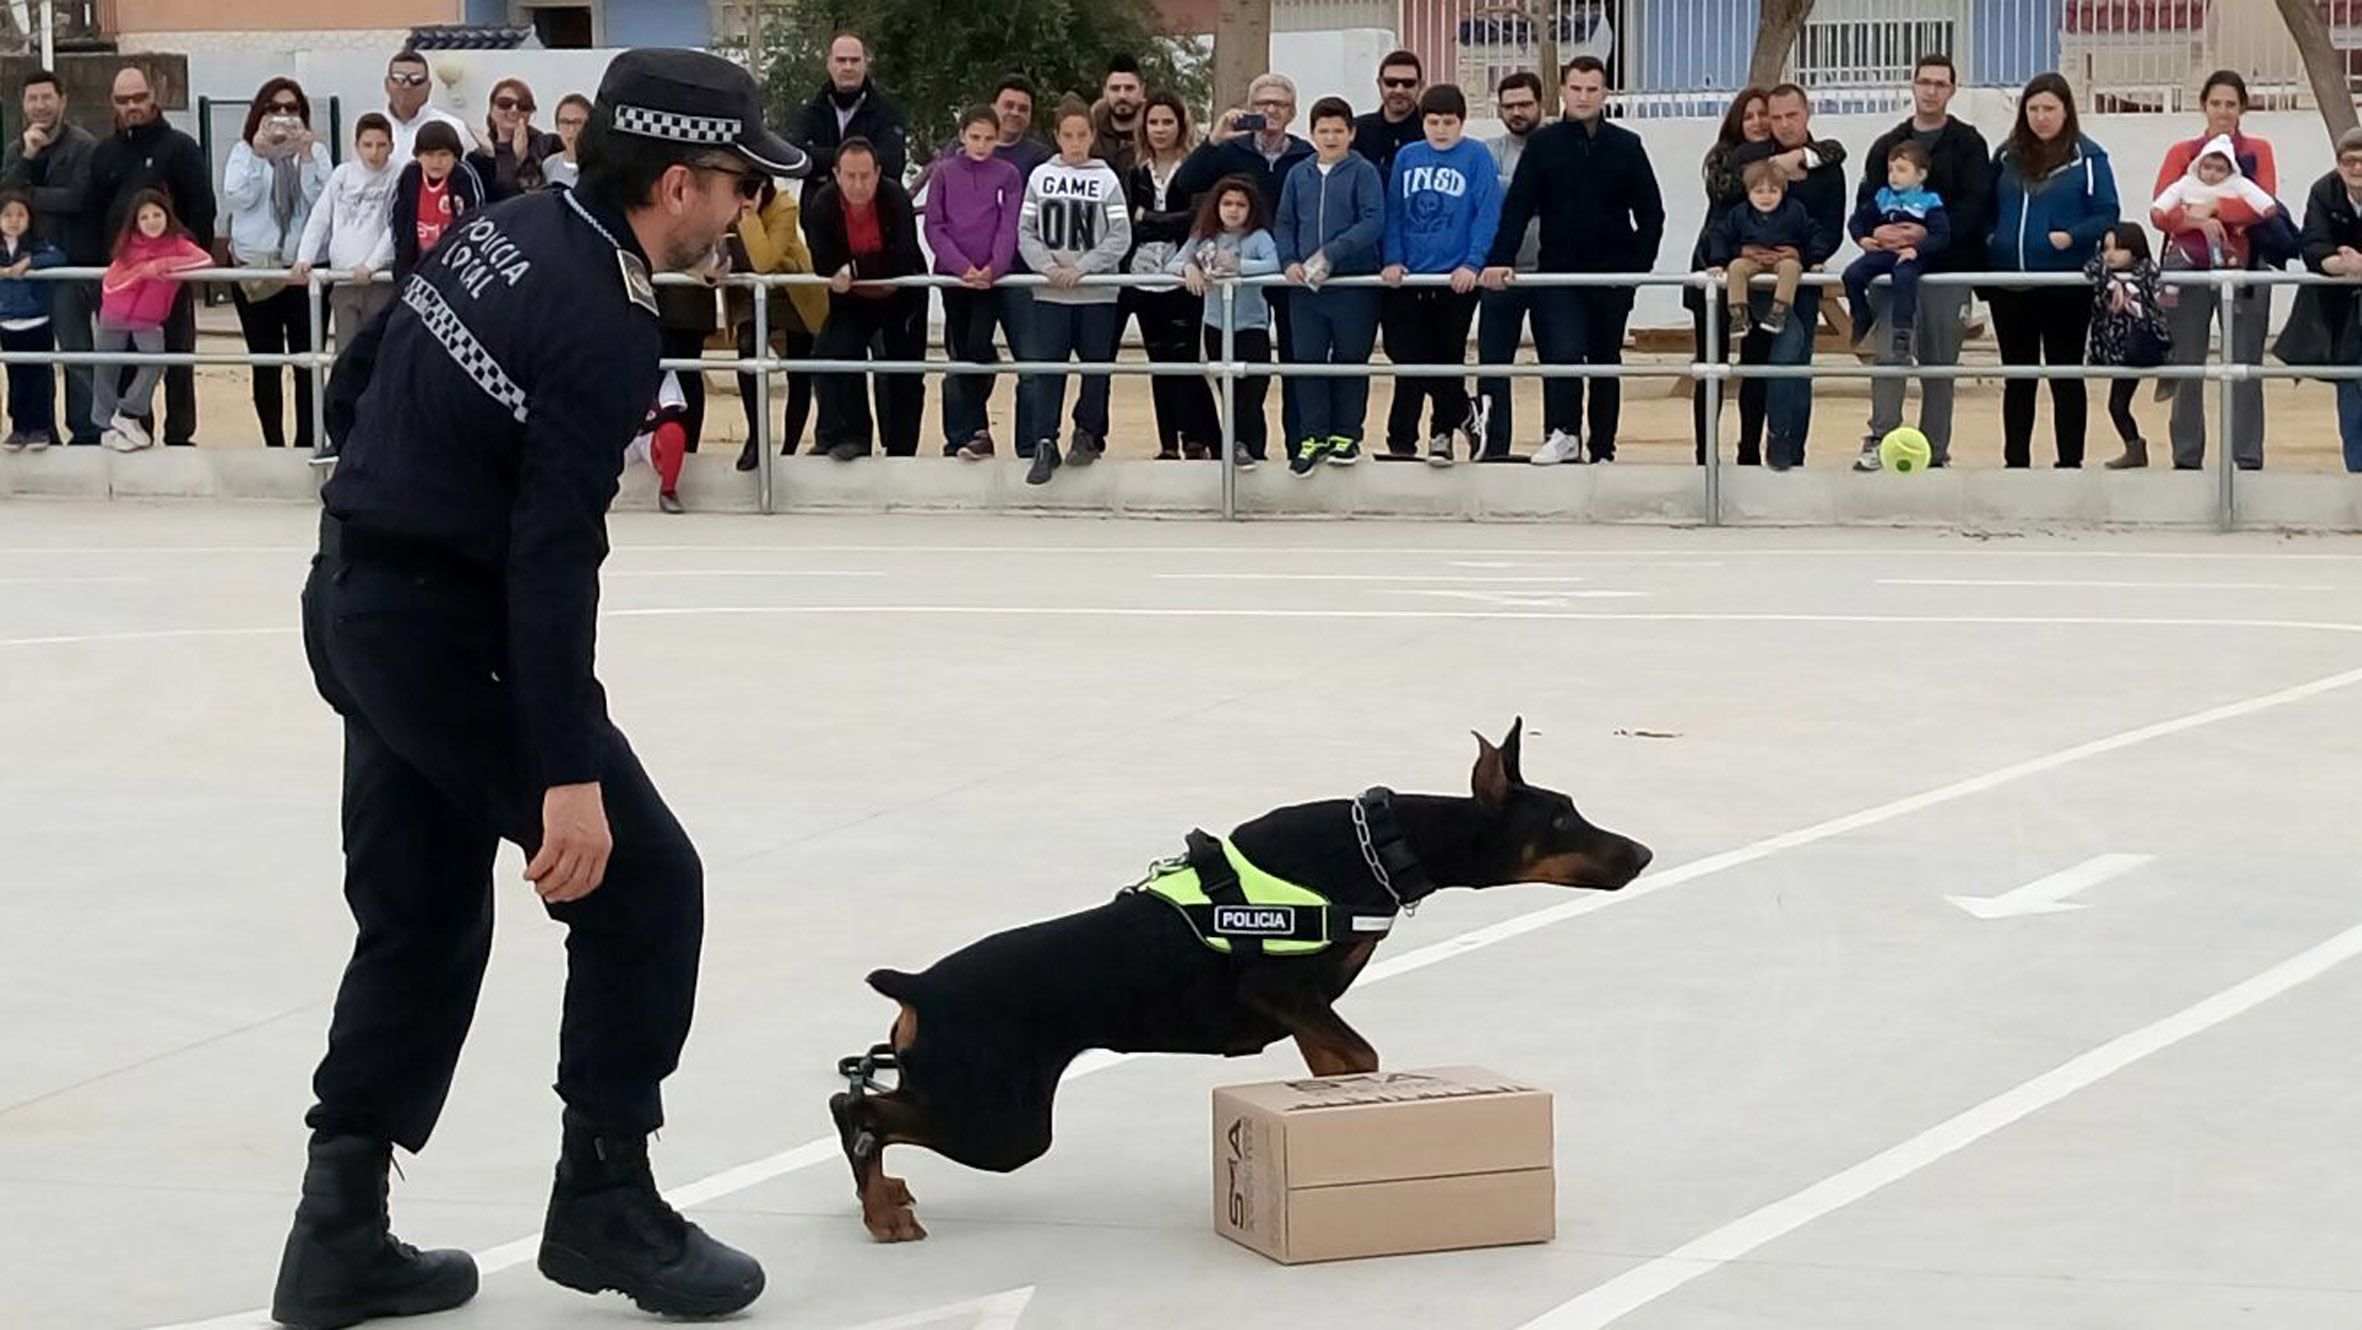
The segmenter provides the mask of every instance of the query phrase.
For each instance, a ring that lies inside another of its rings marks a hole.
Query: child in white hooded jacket
[[[392,160],[393,138],[390,122],[378,112],[360,116],[355,133],[356,157],[335,167],[320,201],[312,210],[296,254],[295,272],[300,283],[319,264],[354,275],[327,290],[327,303],[336,344],[342,348],[395,296],[392,284],[371,280],[392,268],[394,248],[390,219],[399,170]]]

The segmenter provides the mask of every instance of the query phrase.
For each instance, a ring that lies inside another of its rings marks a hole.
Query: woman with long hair
[[[1190,234],[1193,220],[1192,197],[1176,188],[1180,168],[1195,146],[1190,114],[1179,96],[1161,89],[1147,96],[1135,130],[1134,165],[1128,182],[1135,246],[1124,270],[1133,274],[1165,275]],[[1198,360],[1203,301],[1182,285],[1125,288],[1121,296],[1126,315],[1137,319],[1144,350],[1153,363],[1189,363]],[[1206,380],[1195,376],[1156,376],[1150,380],[1161,459],[1214,457],[1220,435],[1219,418]]]
[[[2206,121],[2203,135],[2171,146],[2162,162],[2151,197],[2157,198],[2189,171],[2201,151],[2219,137],[2228,141],[2237,173],[2277,200],[2276,161],[2270,141],[2244,133],[2241,122],[2250,100],[2245,80],[2236,71],[2225,69],[2212,72],[2202,86],[2201,101]],[[2173,286],[2169,311],[2173,365],[2203,364],[2220,297],[2214,287],[2194,284]],[[2183,379],[2173,385],[2170,436],[2174,467],[2194,470],[2203,464],[2207,438],[2203,380]],[[2233,296],[2226,359],[2246,365],[2261,365],[2270,318],[2269,287],[2245,286]],[[2231,384],[2230,447],[2238,467],[2250,469],[2262,466],[2265,397],[2260,379]],[[2237,266],[2248,268],[2275,266],[2249,242],[2248,227],[2228,210],[2219,223],[2233,235]],[[2153,213],[2152,220],[2165,230],[2177,219]]]
[[[507,77],[494,84],[489,97],[484,133],[477,136],[476,150],[470,155],[484,184],[486,205],[541,188],[546,184],[542,161],[553,154],[562,154],[566,144],[557,134],[536,128],[531,121],[537,107],[532,90],[521,78]]]
[[[1741,171],[1730,163],[1731,154],[1743,143],[1769,141],[1768,89],[1750,86],[1735,95],[1721,123],[1715,143],[1707,150],[1700,169],[1707,200],[1705,214],[1689,261],[1692,272],[1708,269],[1707,238],[1717,221],[1731,209],[1745,205],[1746,189]],[[1740,421],[1738,464],[1759,466],[1765,418],[1767,380],[1752,378],[1735,381]],[[1683,302],[1692,311],[1697,361],[1707,361],[1707,309],[1701,289],[1685,288]],[[1704,393],[1693,393],[1693,419],[1696,461],[1702,466],[1710,440]],[[1741,363],[1762,364],[1768,358],[1769,340],[1758,338],[1744,343]],[[1731,333],[1725,318],[1721,336],[1726,353]]]
[[[1995,273],[2081,273],[2119,217],[2119,200],[2107,153],[2080,131],[2071,88],[2059,73],[2043,73],[2029,82],[2020,97],[2014,128],[1994,158],[1993,227],[1988,237],[1988,269]],[[2083,365],[2091,311],[2090,289],[2084,285],[2013,288],[1997,285],[1986,290],[2003,365]],[[2088,403],[2084,381],[2072,376],[2050,379],[2057,466],[2077,468],[2083,461]],[[2013,378],[2004,382],[2004,465],[2020,469],[2030,465],[2037,384],[2031,379]]]
[[[264,82],[250,105],[240,140],[231,150],[224,167],[221,200],[227,220],[232,260],[238,266],[271,269],[294,267],[312,211],[325,192],[333,167],[330,151],[312,132],[308,97],[294,78],[278,77]],[[302,353],[311,349],[306,289],[275,276],[239,281],[231,291],[247,349],[260,353]],[[257,365],[251,371],[252,397],[265,444],[275,448],[287,445],[284,392],[285,370],[279,365]],[[295,447],[310,450],[315,436],[310,370],[295,369]]]

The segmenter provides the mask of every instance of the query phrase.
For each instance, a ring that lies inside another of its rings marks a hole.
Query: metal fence
[[[1710,440],[1700,471],[1706,521],[1719,526],[1723,517],[1721,419],[1726,382],[1749,379],[2122,379],[2200,380],[2220,384],[2217,421],[2218,527],[2235,527],[2231,384],[2277,379],[2362,380],[2362,366],[2251,365],[2229,360],[2240,288],[2317,285],[2362,287],[2362,282],[2307,273],[2226,270],[2164,273],[2168,285],[2218,288],[2221,334],[2215,358],[2199,364],[2128,368],[2083,365],[1870,365],[1806,361],[1795,365],[1726,363],[1724,326],[1726,286],[1720,274],[1520,274],[1516,284],[1528,288],[1688,287],[1703,293],[1707,340],[1695,362],[1651,364],[1387,364],[1315,364],[1241,361],[1235,343],[1235,301],[1243,288],[1288,286],[1283,277],[1217,279],[1207,297],[1223,308],[1221,358],[1193,363],[997,362],[789,359],[771,353],[768,298],[750,299],[754,357],[664,359],[661,367],[679,372],[751,374],[758,504],[764,514],[777,510],[770,415],[773,377],[791,371],[820,374],[1204,376],[1220,399],[1220,516],[1238,518],[1236,390],[1244,377],[1288,379],[1354,375],[1408,377],[1687,379],[1698,381]],[[313,368],[312,396],[325,450],[325,384],[335,357],[324,345],[323,292],[351,274],[315,268],[306,281],[313,350],[293,353],[0,351],[0,364],[293,366]],[[2088,285],[2079,274],[1956,273],[1925,275],[1922,285],[2024,288]],[[814,274],[731,274],[715,285],[762,291],[829,284]],[[188,283],[294,277],[290,269],[190,269],[172,276]],[[1173,279],[1133,275],[1094,275],[1081,280],[1086,287],[1170,287]],[[862,284],[866,286],[922,289],[959,287],[959,278],[925,276]],[[27,274],[38,280],[96,280],[102,268],[53,268]],[[1331,287],[1380,287],[1377,276],[1333,279]],[[1837,274],[1807,273],[1804,284],[1834,289]],[[1004,286],[1044,287],[1046,278],[1023,276],[1004,279]],[[1444,276],[1406,277],[1404,286],[1442,286]],[[703,285],[698,279],[663,273],[659,285]],[[1765,274],[1754,285],[1765,290],[1775,279]]]
[[[2263,109],[2312,109],[2313,95],[2275,0],[1817,0],[1788,59],[1787,76],[1813,89],[1824,109],[1884,113],[1907,107],[1912,62],[1925,51],[1952,55],[1963,85],[2017,89],[2038,72],[2059,70],[2083,95],[2087,112],[2194,111],[2203,73],[2220,67],[2241,70]],[[1504,74],[1542,67],[1547,46],[1560,63],[1584,53],[1604,60],[1620,113],[1634,117],[1719,116],[1729,96],[1744,84],[1760,21],[1760,0],[1276,0],[1275,27],[1292,32],[1386,27],[1426,59],[1431,80],[1460,84],[1473,105],[1485,106]],[[2317,0],[2356,92],[2362,93],[2362,0]]]

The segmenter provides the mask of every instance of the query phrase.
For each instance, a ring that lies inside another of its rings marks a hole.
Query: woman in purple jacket
[[[962,112],[959,143],[938,159],[929,176],[925,231],[937,274],[960,279],[962,286],[943,288],[946,355],[952,359],[985,366],[996,362],[993,339],[997,309],[992,284],[1009,273],[1016,253],[1018,222],[1024,196],[1024,179],[1016,166],[994,154],[999,142],[998,118],[992,108],[979,105]],[[994,452],[986,411],[995,376],[988,373],[948,375],[943,390],[944,453],[978,461]]]

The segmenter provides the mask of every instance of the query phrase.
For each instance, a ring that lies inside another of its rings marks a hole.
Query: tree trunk
[[[2333,143],[2344,131],[2356,127],[2357,119],[2342,54],[2334,47],[2324,15],[2312,0],[2275,0],[2300,55],[2319,110]]]
[[[1272,18],[1272,0],[1220,0],[1215,41],[1215,79],[1213,111],[1218,117],[1225,108],[1245,108],[1248,87],[1254,78],[1270,69],[1270,38]]]
[[[1562,0],[1529,0],[1526,11],[1536,48],[1536,66],[1545,85],[1553,90],[1544,99],[1545,118],[1549,118],[1548,109],[1553,99],[1561,96],[1557,90],[1563,83],[1560,73],[1561,59],[1559,51],[1557,12]]]
[[[1785,80],[1788,61],[1802,28],[1812,9],[1813,0],[1761,0],[1761,25],[1751,60],[1748,81],[1750,85],[1767,88]],[[2302,0],[2280,0],[2285,4]]]

